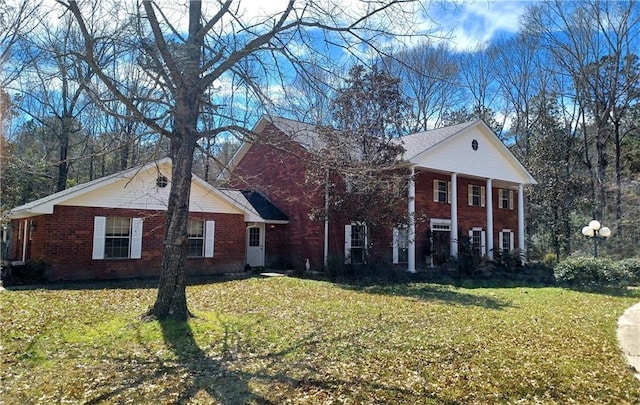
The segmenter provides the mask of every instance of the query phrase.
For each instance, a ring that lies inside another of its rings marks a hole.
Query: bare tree
[[[428,42],[423,42],[416,46],[396,52],[389,57],[383,59],[385,67],[391,74],[401,78],[404,94],[412,100],[413,119],[414,123],[410,128],[412,132],[418,132],[442,126],[442,119],[445,113],[453,109],[461,100],[461,88],[458,83],[458,67],[452,52],[446,48],[445,44],[435,45]]]
[[[199,140],[214,137],[228,131],[247,133],[232,107],[222,105],[207,92],[221,81],[241,83],[248,95],[266,106],[271,95],[261,86],[274,80],[283,82],[289,68],[304,73],[304,62],[299,56],[301,47],[310,53],[316,52],[310,33],[324,36],[324,40],[347,50],[375,42],[391,33],[387,27],[407,27],[405,19],[415,17],[418,2],[411,0],[396,0],[368,3],[363,7],[342,6],[336,2],[304,2],[288,1],[279,11],[251,17],[241,3],[230,0],[214,2],[207,10],[201,1],[189,1],[187,10],[172,11],[170,5],[145,0],[130,14],[118,13],[114,5],[97,4],[98,10],[87,10],[74,1],[58,1],[72,14],[84,38],[85,50],[78,54],[117,99],[128,108],[136,119],[170,141],[173,169],[167,216],[167,230],[157,299],[148,317],[186,319],[189,315],[185,291],[186,232],[194,151]],[[96,50],[104,39],[92,35],[91,26],[100,21],[100,11],[109,13],[109,21],[101,21],[114,26],[114,16],[126,15],[119,30],[134,26],[144,68],[155,89],[156,116],[137,109],[135,98],[123,91],[117,80],[101,67]],[[206,130],[202,129],[202,106],[209,106],[210,110],[227,119],[216,127]],[[185,27],[180,27],[172,17],[181,17],[185,11],[188,17]]]
[[[634,53],[637,49],[633,45],[640,28],[640,19],[637,3],[632,1],[608,2],[594,0],[589,2],[569,3],[558,1],[545,3],[530,9],[526,16],[526,29],[549,53],[571,87],[572,92],[562,96],[573,99],[579,110],[579,117],[575,124],[583,138],[583,161],[591,173],[591,199],[593,203],[592,216],[602,218],[606,215],[606,193],[609,183],[608,176],[612,143],[616,159],[616,181],[620,190],[619,174],[621,167],[619,159],[622,134],[619,126],[628,110],[638,97],[638,68]],[[621,193],[616,198],[616,206],[621,208]],[[621,216],[620,208],[615,208],[616,218]]]

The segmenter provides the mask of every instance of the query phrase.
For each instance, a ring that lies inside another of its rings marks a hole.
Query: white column
[[[493,213],[492,190],[492,179],[487,179],[486,184],[486,214],[487,218],[486,239],[486,249],[487,255],[490,260],[493,259],[494,240],[493,219]]]
[[[26,262],[27,258],[27,249],[28,243],[27,239],[29,234],[28,232],[29,222],[28,218],[23,221],[23,227],[24,227],[23,232],[23,236],[22,257],[22,262]]]
[[[457,206],[457,174],[452,172],[451,177],[451,224],[450,247],[450,252],[451,256],[456,257],[458,256],[458,239]]]
[[[411,166],[411,172],[408,187],[408,218],[409,222],[408,237],[408,264],[407,271],[414,273],[416,272],[416,244],[415,213],[415,168]]]
[[[522,256],[524,257],[523,264],[526,262],[525,237],[524,211],[524,200],[523,185],[519,183],[518,188],[518,247]]]

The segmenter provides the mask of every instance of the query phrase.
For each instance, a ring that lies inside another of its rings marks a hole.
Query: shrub
[[[552,267],[558,263],[558,256],[554,253],[548,253],[546,254],[545,254],[542,260],[543,264],[548,267]]]
[[[628,275],[621,267],[618,263],[610,259],[602,258],[597,258],[573,257],[564,260],[557,264],[554,269],[554,276],[558,282],[579,286],[612,286],[617,287],[630,284]]]
[[[623,260],[619,262],[622,271],[624,272],[629,279],[630,283],[636,285],[640,285],[640,258],[630,258]]]

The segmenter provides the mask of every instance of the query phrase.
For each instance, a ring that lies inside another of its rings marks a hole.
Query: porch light
[[[601,226],[600,222],[596,220],[589,221],[589,225],[582,228],[582,234],[586,237],[594,239],[594,258],[598,258],[598,239],[605,239],[612,235],[611,229],[605,226]]]

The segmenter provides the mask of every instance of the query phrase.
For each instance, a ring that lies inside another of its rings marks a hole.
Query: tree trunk
[[[172,179],[167,212],[167,227],[157,298],[155,304],[146,316],[151,318],[185,320],[190,316],[186,299],[186,265],[188,234],[187,230],[192,172],[192,165],[195,141],[191,132],[183,137],[174,138],[171,143],[173,154],[172,161]]]

